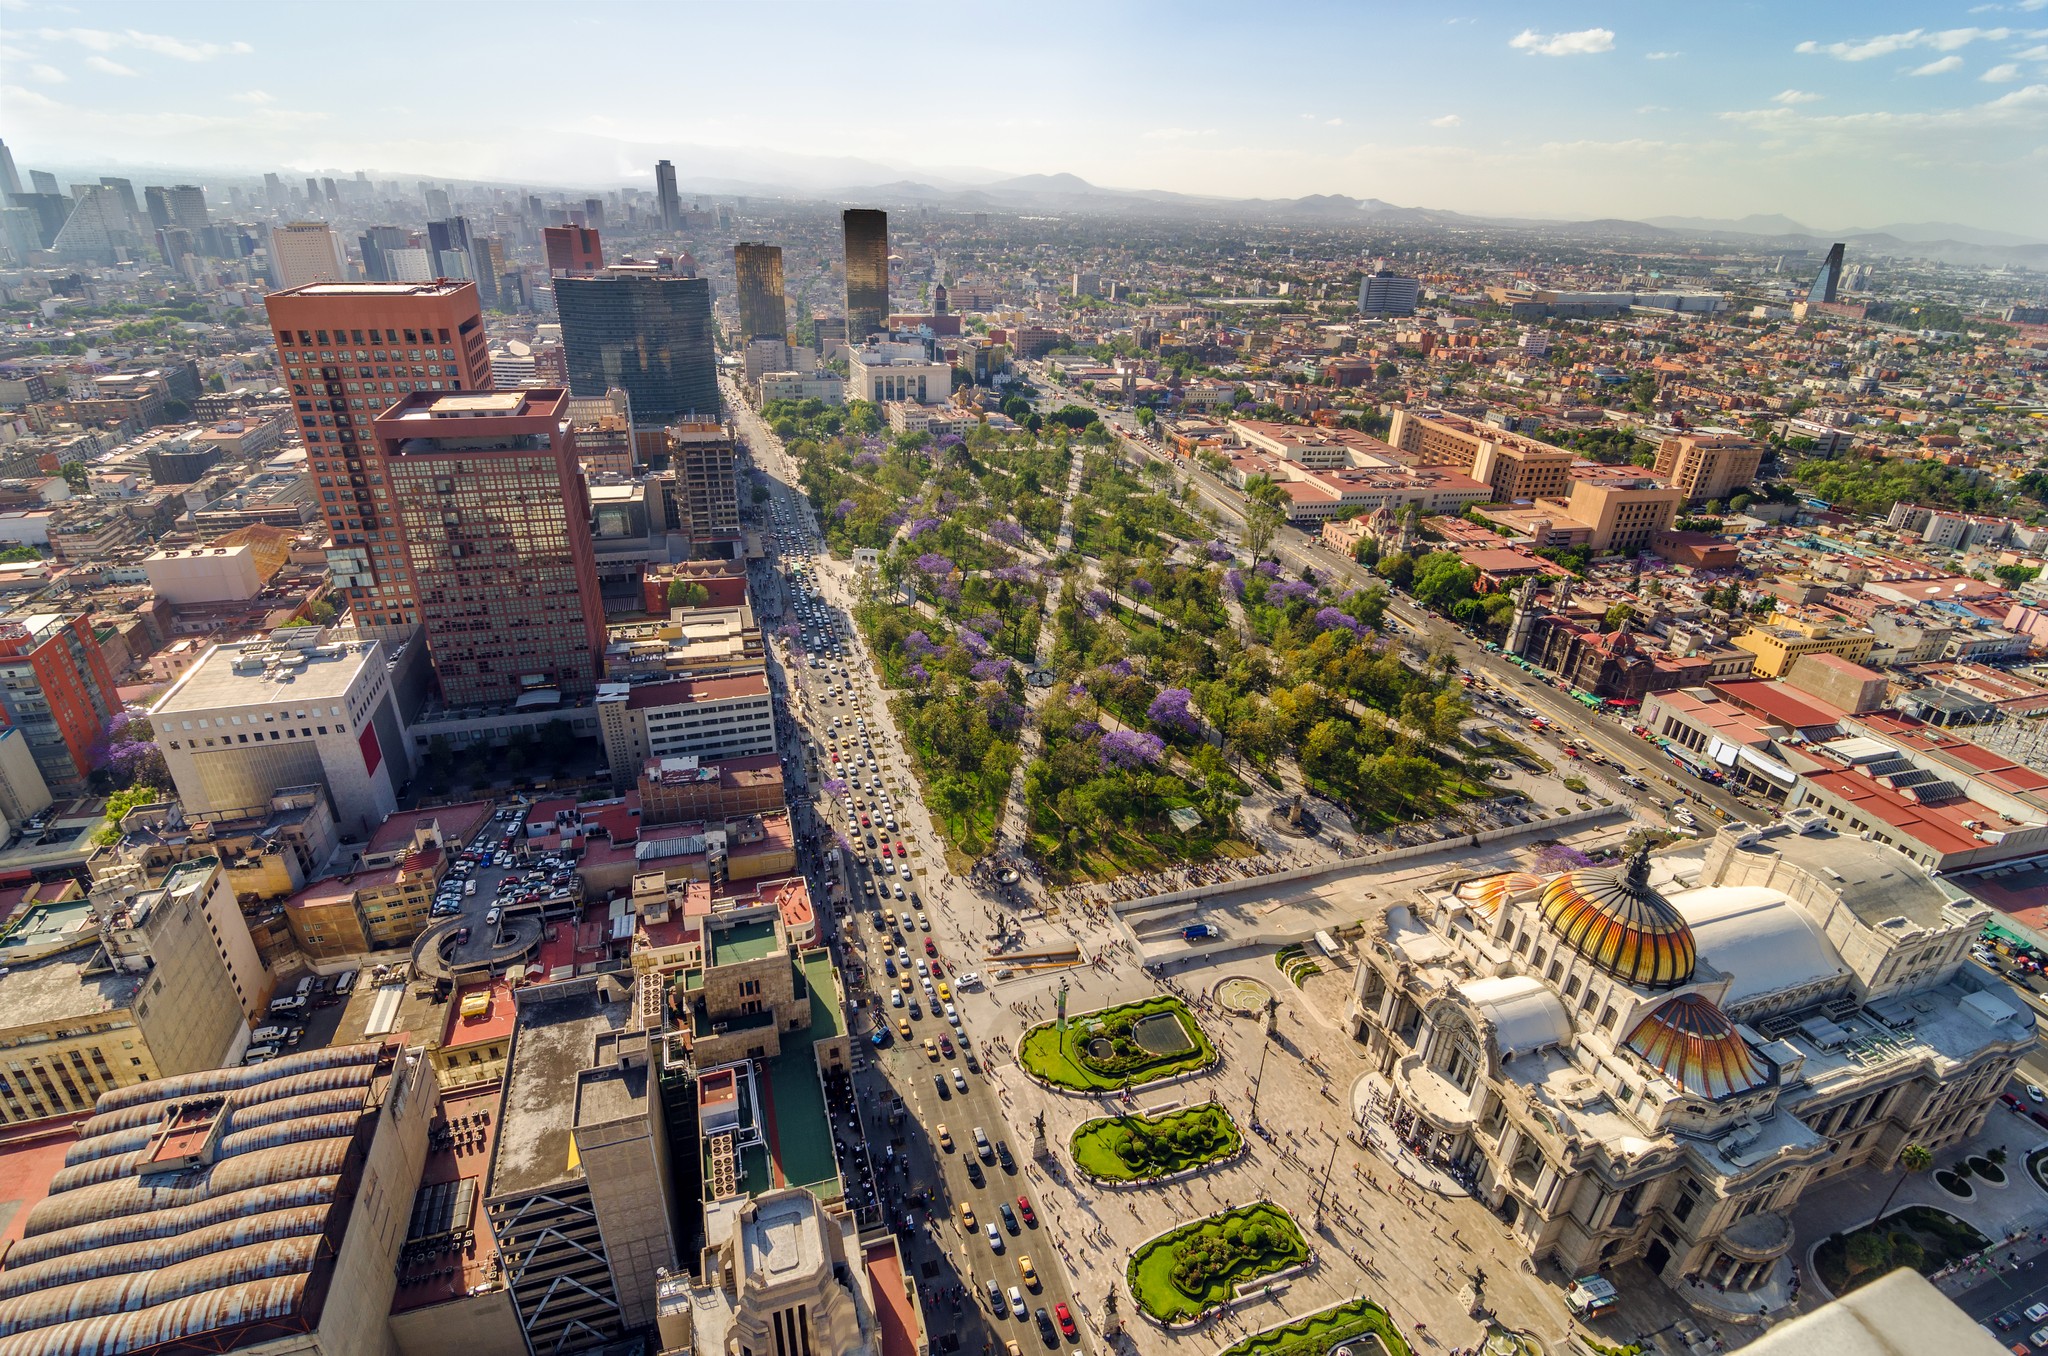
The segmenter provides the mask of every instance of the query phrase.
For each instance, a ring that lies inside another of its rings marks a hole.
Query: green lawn
[[[1027,1071],[1056,1086],[1082,1091],[1112,1091],[1207,1067],[1217,1060],[1215,1048],[1184,1004],[1175,997],[1163,996],[1070,1017],[1063,1039],[1053,1022],[1042,1023],[1026,1032],[1018,1047],[1018,1058]],[[1181,1053],[1157,1056],[1137,1047],[1128,1036],[1133,1023],[1160,1013],[1172,1013],[1194,1048]],[[1087,1054],[1086,1044],[1099,1033],[1110,1037],[1117,1047],[1106,1062]]]
[[[1239,1284],[1307,1261],[1309,1248],[1291,1217],[1282,1208],[1263,1202],[1231,1209],[1183,1226],[1144,1245],[1131,1256],[1126,1275],[1135,1301],[1151,1316],[1169,1323],[1184,1320],[1231,1298]]]
[[[1322,1356],[1336,1346],[1366,1334],[1376,1335],[1390,1356],[1411,1356],[1411,1349],[1383,1308],[1362,1297],[1267,1331],[1253,1335],[1226,1349],[1220,1356]]]
[[[1989,1240],[1971,1226],[1947,1212],[1926,1206],[1909,1206],[1853,1232],[1829,1236],[1814,1252],[1813,1263],[1823,1283],[1838,1297],[1899,1267],[1910,1266],[1927,1276],[1959,1258],[1989,1246]]]
[[[1099,1179],[1115,1181],[1144,1180],[1190,1169],[1234,1153],[1243,1141],[1228,1112],[1215,1103],[1206,1103],[1153,1117],[1140,1115],[1098,1118],[1084,1122],[1075,1131],[1069,1144],[1077,1166]]]

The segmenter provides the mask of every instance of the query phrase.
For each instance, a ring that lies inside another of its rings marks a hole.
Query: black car
[[[998,1140],[995,1144],[995,1152],[1005,1172],[1013,1173],[1016,1171],[1016,1164],[1005,1140]]]
[[[1057,1345],[1058,1341],[1057,1331],[1047,1309],[1042,1306],[1035,1311],[1035,1317],[1040,1333],[1048,1345]]]
[[[2000,1331],[2009,1331],[2019,1326],[2022,1321],[2020,1313],[2012,1308],[1997,1314],[1992,1321]]]
[[[965,1160],[967,1175],[971,1184],[977,1187],[985,1186],[985,1176],[979,1162],[971,1157]]]
[[[944,1075],[933,1074],[935,1088],[941,1100],[950,1100],[952,1094]]]
[[[1006,1230],[1012,1235],[1020,1234],[1020,1225],[1014,1210],[1008,1202],[998,1202],[998,1211],[1001,1216]]]

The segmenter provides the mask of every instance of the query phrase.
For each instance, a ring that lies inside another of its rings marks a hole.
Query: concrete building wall
[[[215,546],[157,552],[144,562],[144,572],[159,598],[174,605],[246,600],[260,591],[264,582],[254,550],[248,545],[227,547]]]
[[[21,730],[10,726],[0,729],[0,815],[10,828],[18,826],[26,819],[46,808],[53,802],[53,796],[44,778],[28,740]]]

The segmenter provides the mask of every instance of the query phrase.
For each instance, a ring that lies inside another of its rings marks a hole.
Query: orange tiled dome
[[[1746,1092],[1767,1082],[1769,1076],[1729,1019],[1713,1002],[1693,992],[1672,997],[1641,1020],[1626,1040],[1626,1046],[1690,1094],[1718,1099]]]
[[[1554,878],[1541,894],[1540,907],[1545,922],[1566,944],[1624,982],[1651,987],[1669,987],[1688,981],[1696,965],[1695,940],[1683,918],[1648,882],[1647,852],[1639,850],[1624,866],[1616,868],[1582,868]]]

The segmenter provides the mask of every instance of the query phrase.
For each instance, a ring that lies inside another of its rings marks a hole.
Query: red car
[[[934,939],[927,937],[924,942],[924,949],[927,956],[934,957],[937,955],[937,947]]]
[[[859,816],[859,823],[863,828],[870,827],[870,819],[868,815],[864,813]]]
[[[1055,1315],[1062,1333],[1068,1340],[1075,1340],[1078,1336],[1077,1329],[1067,1305],[1059,1302],[1055,1307]]]
[[[949,1036],[943,1034],[938,1037],[939,1046],[943,1055],[950,1058],[956,1052]]]
[[[896,852],[899,857],[907,858],[907,846],[901,841],[896,842]]]
[[[1020,1216],[1027,1227],[1037,1227],[1037,1221],[1032,1207],[1026,1196],[1020,1195],[1017,1199],[1017,1204]]]
[[[929,967],[932,974],[935,978],[942,976],[944,972],[940,961],[935,955],[930,963]]]

